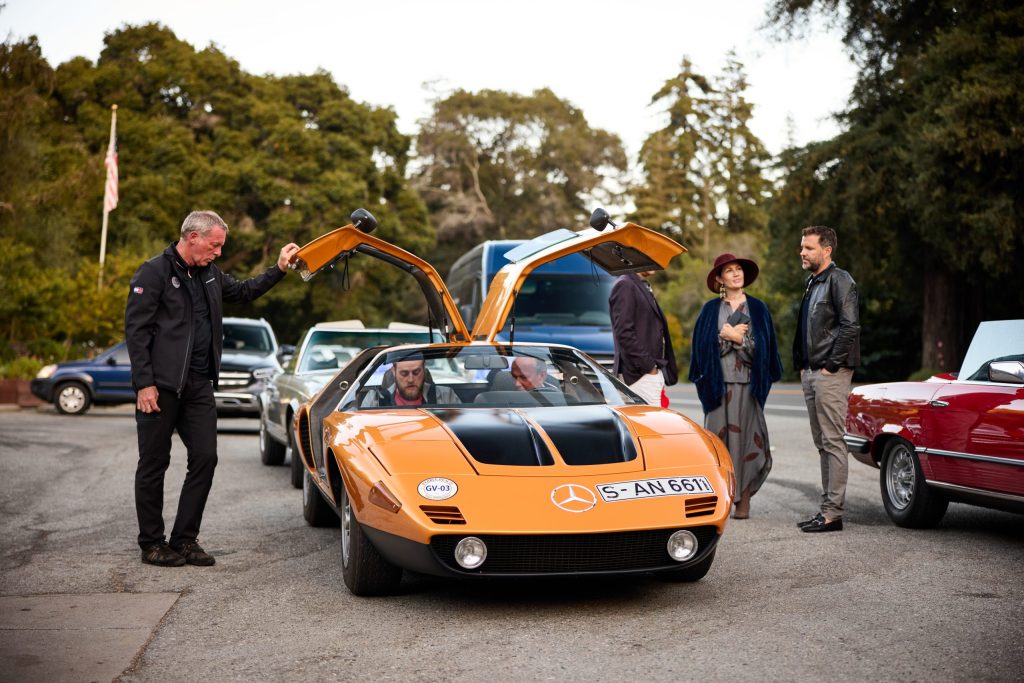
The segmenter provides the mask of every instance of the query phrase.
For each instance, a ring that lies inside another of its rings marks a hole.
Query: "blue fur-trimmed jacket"
[[[703,307],[696,322],[692,341],[689,380],[695,385],[705,414],[710,413],[721,404],[725,391],[725,385],[721,362],[718,321],[721,299],[716,298],[707,302]],[[747,294],[747,307],[751,320],[750,328],[754,343],[753,363],[751,369],[751,387],[752,393],[763,409],[772,384],[780,379],[782,374],[782,365],[772,318],[764,302]]]

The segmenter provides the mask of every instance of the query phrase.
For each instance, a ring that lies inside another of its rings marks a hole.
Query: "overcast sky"
[[[698,71],[710,76],[720,73],[726,53],[733,48],[745,66],[751,86],[747,96],[755,105],[752,127],[773,153],[782,150],[788,143],[787,116],[793,117],[793,140],[799,144],[832,136],[838,131],[830,116],[846,104],[855,74],[837,33],[821,30],[797,42],[773,42],[768,32],[760,30],[766,4],[761,0],[695,0],[614,2],[610,0],[393,0],[316,2],[311,0],[176,0],[0,0],[0,34],[13,39],[37,35],[45,56],[54,67],[76,55],[96,60],[103,46],[104,34],[125,25],[159,21],[199,50],[212,42],[252,74],[291,74],[326,69],[356,100],[395,108],[402,132],[414,133],[417,120],[428,114],[432,90],[488,88],[527,93],[543,86],[582,109],[590,125],[619,134],[633,159],[645,137],[663,122],[657,110],[647,105],[663,82],[678,73],[682,57],[689,57]]]

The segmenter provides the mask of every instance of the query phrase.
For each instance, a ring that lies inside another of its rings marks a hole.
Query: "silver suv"
[[[218,416],[227,417],[258,417],[260,413],[259,397],[269,379],[282,370],[278,355],[280,351],[272,326],[265,319],[235,318],[229,317],[223,319],[224,340],[218,388],[215,394]]]

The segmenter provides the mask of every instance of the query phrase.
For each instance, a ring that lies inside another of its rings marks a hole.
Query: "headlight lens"
[[[681,562],[688,560],[696,554],[698,549],[698,542],[694,534],[687,530],[678,530],[669,537],[667,544],[667,550],[672,559]]]
[[[257,368],[252,371],[252,376],[257,380],[268,380],[272,378],[275,373],[275,369],[272,367],[267,367],[263,368]]]
[[[456,545],[454,553],[457,563],[462,567],[466,569],[474,569],[478,567],[485,561],[487,554],[487,549],[485,543],[480,539],[476,537],[466,537]]]
[[[51,364],[45,366],[39,370],[36,376],[37,379],[44,379],[48,378],[55,372],[57,368],[57,364]]]

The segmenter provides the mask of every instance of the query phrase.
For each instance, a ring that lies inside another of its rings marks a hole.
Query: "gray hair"
[[[186,217],[181,227],[181,238],[186,239],[188,234],[192,232],[196,232],[202,237],[207,237],[213,228],[220,227],[227,233],[228,227],[224,220],[215,212],[207,210],[201,211],[193,211]]]

